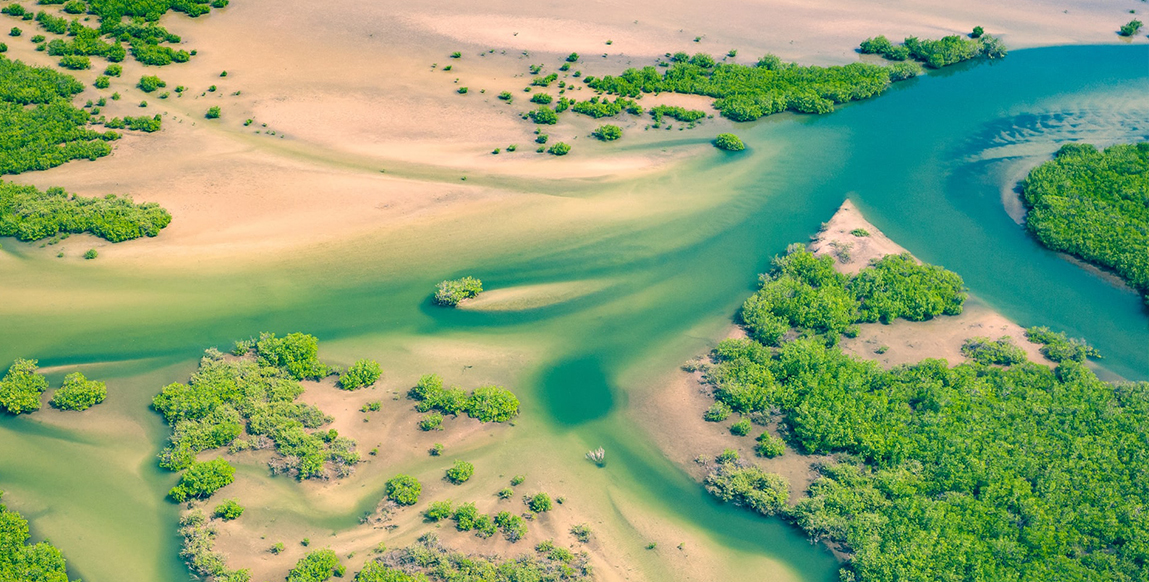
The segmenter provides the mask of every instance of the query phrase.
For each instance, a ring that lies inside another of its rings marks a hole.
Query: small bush
[[[548,104],[552,102],[554,97],[549,94],[545,93],[536,93],[532,95],[530,100],[532,103],[543,104]]]
[[[234,481],[235,469],[225,459],[215,459],[210,461],[193,463],[185,472],[176,486],[169,491],[169,496],[175,501],[180,503],[192,499],[206,498],[219,489],[228,485]]]
[[[481,280],[470,276],[459,279],[443,281],[439,284],[434,297],[434,301],[437,305],[447,307],[454,307],[464,300],[473,298],[483,291]]]
[[[767,432],[763,432],[757,439],[757,444],[755,448],[755,453],[759,456],[767,458],[773,458],[782,455],[785,451],[785,444],[781,439]]]
[[[245,509],[234,499],[229,499],[214,508],[214,515],[217,517],[228,521],[236,519],[241,516]]]
[[[469,90],[469,88],[464,86],[465,87],[460,87],[457,89],[457,93],[462,94],[467,94]]]
[[[515,475],[510,481],[511,486],[517,486],[525,482],[525,475]]]
[[[122,66],[119,64],[110,64],[105,68],[104,73],[105,75],[110,76],[118,77],[122,75]]]
[[[549,495],[543,492],[540,492],[533,496],[527,498],[525,502],[531,510],[536,513],[542,513],[551,510],[553,507],[553,503]]]
[[[508,91],[502,91],[497,97],[498,99],[506,101],[508,104],[513,102],[513,95]]]
[[[732,412],[729,406],[723,402],[715,402],[704,414],[704,419],[709,422],[721,422],[727,419]]]
[[[578,61],[580,57],[578,53],[572,52],[566,58],[566,62],[573,63]]]
[[[420,421],[418,426],[422,431],[442,430],[443,415],[438,412],[432,411],[424,416]]]
[[[424,513],[426,520],[434,522],[440,521],[444,519],[450,518],[453,512],[451,501],[448,500],[432,502],[428,508]]]
[[[1142,28],[1143,24],[1140,20],[1134,19],[1120,28],[1119,35],[1126,37],[1131,37],[1137,33]]]
[[[210,119],[218,119],[221,115],[221,110],[219,106],[211,106],[205,114],[205,118]]]
[[[80,372],[75,372],[66,376],[62,387],[56,390],[50,402],[51,406],[61,410],[83,411],[104,401],[107,395],[106,385],[102,382],[90,381]]]
[[[83,258],[87,260],[92,260],[98,257],[98,252],[94,249],[90,249],[84,253]]]
[[[513,489],[508,487],[503,489],[496,493],[499,499],[508,499],[512,497],[514,493]]]
[[[528,114],[531,120],[535,123],[542,125],[552,125],[557,124],[558,118],[557,114],[554,109],[544,105],[540,105],[539,107]]]
[[[460,59],[461,57],[461,52],[457,51],[451,53],[450,58],[456,59]]]
[[[1023,349],[1015,345],[1009,336],[1003,336],[996,340],[983,337],[975,337],[966,340],[961,349],[962,354],[979,363],[984,364],[1012,365],[1026,361],[1026,356]]]
[[[457,485],[464,483],[470,479],[474,472],[474,464],[465,461],[456,460],[453,466],[446,471],[446,476],[448,480]]]
[[[91,62],[89,56],[75,55],[66,55],[60,59],[59,64],[61,67],[72,70],[85,70],[91,68]]]
[[[616,125],[604,124],[595,129],[592,133],[593,136],[603,141],[613,141],[619,139],[622,135],[622,129]]]
[[[142,76],[136,86],[141,90],[147,93],[151,93],[159,89],[167,86],[166,82],[161,79],[157,76],[151,75],[146,76]]]
[[[393,501],[401,505],[412,505],[417,503],[422,489],[421,485],[418,480],[413,477],[408,475],[400,474],[387,481],[385,486],[387,497]]]
[[[984,35],[984,28],[981,26],[975,26],[969,36],[975,39],[979,38]]]
[[[103,75],[98,76],[94,83],[94,86],[99,89],[107,89],[110,85],[110,77]]]
[[[743,418],[731,425],[729,429],[731,433],[736,436],[744,436],[748,435],[751,428],[751,421],[747,418]]]
[[[558,142],[553,145],[547,149],[547,152],[553,155],[558,156],[563,156],[568,154],[571,150],[571,146],[563,142]]]
[[[464,503],[457,507],[454,511],[452,518],[456,523],[457,530],[462,531],[469,531],[473,529],[479,514],[474,503]]]
[[[576,524],[570,528],[570,532],[579,542],[588,543],[592,535],[592,531],[588,524]]]
[[[37,360],[16,359],[0,382],[0,410],[5,410],[11,414],[29,413],[40,409],[40,396],[48,387],[48,383],[44,376],[38,373]]]
[[[440,443],[435,443],[429,450],[430,456],[441,456],[444,449],[444,446]]]
[[[382,371],[380,366],[376,361],[369,359],[360,359],[353,364],[348,370],[341,375],[338,381],[340,388],[347,390],[356,390],[374,384],[381,375]]]
[[[717,135],[713,143],[717,148],[728,151],[740,151],[745,149],[745,145],[740,138],[733,134],[727,133],[722,133]]]
[[[12,37],[19,37],[22,35],[22,31],[20,28],[16,27],[12,27],[10,30],[9,35]]]
[[[866,237],[870,236],[870,232],[863,228],[856,228],[852,230],[851,229],[850,234],[856,237]]]

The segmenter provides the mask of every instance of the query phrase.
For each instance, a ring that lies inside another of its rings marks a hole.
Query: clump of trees
[[[1007,50],[1000,40],[986,33],[979,25],[969,39],[956,35],[947,36],[937,40],[923,39],[908,37],[899,45],[895,45],[884,36],[880,36],[867,39],[860,44],[859,51],[864,54],[877,54],[892,61],[904,61],[911,58],[933,68],[940,68],[977,57],[1000,58],[1006,56]]]
[[[445,389],[441,378],[436,374],[423,375],[415,387],[408,392],[409,398],[420,401],[415,408],[421,412],[436,410],[444,414],[458,415],[461,411],[482,422],[508,422],[518,415],[519,400],[513,393],[501,387],[490,385],[480,387],[469,394],[457,387]]]
[[[0,383],[0,408],[14,415],[38,411],[41,407],[40,398],[41,394],[48,388],[48,383],[45,377],[38,373],[37,360],[17,359],[9,368]]]
[[[570,106],[571,111],[598,119],[604,117],[616,117],[624,111],[632,115],[641,115],[644,110],[635,100],[617,96],[613,101],[597,96],[585,101],[573,102]]]
[[[817,288],[845,289],[845,277],[835,278],[825,269],[833,265],[794,248],[767,278],[768,282],[789,280],[791,287],[768,292],[772,297],[803,296],[809,311],[796,318],[799,336],[772,347],[754,338],[725,340],[713,351],[705,377],[714,387],[714,397],[739,412],[778,414],[786,444],[800,452],[835,456],[817,467],[820,476],[794,508],[784,506],[785,496],[767,475],[739,461],[735,452],[721,454],[705,483],[712,493],[764,513],[779,512],[816,540],[825,540],[850,557],[841,578],[867,582],[967,578],[970,571],[991,572],[1000,579],[1044,579],[1053,563],[1060,572],[1103,580],[1131,580],[1145,577],[1143,552],[1125,541],[1149,536],[1149,521],[1126,518],[1149,500],[1140,478],[1149,468],[1142,441],[1149,427],[1149,382],[1106,384],[1073,357],[1065,357],[1055,370],[1007,355],[1013,365],[998,367],[1002,346],[982,340],[975,350],[991,356],[952,367],[942,360],[927,360],[890,369],[849,356],[817,333],[821,322],[837,320],[851,311],[816,295]],[[943,279],[924,278],[911,295],[951,295],[954,289]],[[1060,341],[1046,330],[1034,330],[1030,337]]]
[[[244,511],[244,507],[239,504],[235,499],[228,499],[214,508],[214,516],[223,520],[228,521],[234,520],[241,516]]]
[[[1114,272],[1142,295],[1149,305],[1149,254],[1143,250],[1149,247],[1149,205],[1146,194],[1149,190],[1149,142],[1115,146],[1100,151],[1090,144],[1064,144],[1053,159],[1035,168],[1022,183],[1023,199],[1028,211],[1025,220],[1026,228],[1043,245],[1053,250],[1067,253]]]
[[[434,298],[435,304],[446,307],[454,307],[464,300],[472,298],[476,296],[483,291],[482,283],[479,279],[468,276],[459,279],[442,281],[438,286]]]
[[[159,89],[167,86],[166,82],[161,79],[157,76],[151,75],[142,76],[137,84],[138,88],[146,93],[151,93]]]
[[[587,85],[599,91],[634,98],[643,93],[671,92],[709,96],[715,99],[714,106],[726,117],[736,121],[747,121],[787,110],[805,113],[827,113],[833,111],[836,104],[872,97],[883,92],[891,82],[891,76],[886,67],[862,63],[831,67],[803,66],[784,63],[774,55],[767,55],[751,66],[729,63],[718,63],[708,55],[700,53],[691,57],[679,52],[661,73],[656,67],[632,68],[618,76],[586,77]]]
[[[82,411],[102,402],[107,398],[107,390],[104,382],[88,380],[81,372],[75,372],[66,376],[62,386],[56,390],[50,402],[51,406],[61,410]]]
[[[470,479],[474,472],[474,464],[465,461],[456,460],[453,465],[446,472],[446,478],[452,483],[458,485],[464,483]]]
[[[298,379],[324,377],[330,370],[316,359],[317,340],[305,334],[290,334],[282,338],[266,332],[257,340],[238,342],[234,352],[240,359],[228,360],[216,349],[207,349],[197,371],[187,384],[175,383],[167,386],[153,399],[152,407],[163,415],[173,431],[168,444],[160,454],[160,466],[176,472],[191,466],[201,451],[225,447],[233,451],[273,447],[279,455],[270,462],[274,472],[294,474],[300,479],[326,477],[332,469],[339,476],[348,475],[360,459],[355,442],[331,430],[316,430],[332,420],[315,406],[295,402],[304,391]]]
[[[250,582],[250,573],[247,569],[229,570],[222,555],[214,550],[214,544],[218,531],[214,522],[197,509],[182,516],[178,532],[183,539],[180,554],[191,571],[201,576],[219,582]]]
[[[323,549],[310,552],[300,559],[288,574],[286,582],[324,582],[335,576],[343,577],[346,568],[341,565],[338,557],[332,549]]]
[[[1120,36],[1131,37],[1138,33],[1144,24],[1140,20],[1134,19],[1121,27],[1118,33]]]
[[[1063,332],[1053,332],[1050,328],[1043,326],[1029,328],[1025,330],[1026,336],[1030,342],[1042,344],[1040,350],[1043,355],[1054,362],[1072,361],[1083,362],[1088,358],[1095,359],[1101,358],[1100,353],[1083,339],[1077,338],[1070,338]]]
[[[613,141],[619,139],[622,135],[622,129],[615,125],[605,124],[596,128],[592,133],[593,136],[603,141]]]
[[[758,467],[735,458],[719,457],[705,479],[705,489],[720,500],[742,506],[766,516],[774,515],[784,508],[789,497],[789,486],[785,479],[775,474],[767,473]]]
[[[661,123],[664,117],[670,117],[679,121],[689,123],[693,123],[705,118],[707,114],[699,110],[691,110],[678,106],[657,105],[649,110],[655,124]]]
[[[339,377],[338,383],[339,387],[345,390],[355,390],[372,385],[378,380],[382,373],[382,369],[376,361],[369,359],[360,359],[353,364],[350,368]]]
[[[512,558],[472,555],[451,551],[441,546],[435,534],[425,534],[412,546],[393,551],[368,562],[355,577],[355,582],[449,582],[462,576],[479,577],[484,580],[524,580],[586,582],[593,578],[586,552],[573,552],[549,542],[540,543],[533,553]]]
[[[192,463],[188,468],[186,472],[182,474],[178,484],[169,491],[169,497],[175,501],[181,503],[190,499],[201,499],[209,497],[216,491],[234,482],[235,469],[224,459],[214,459],[209,461]]]
[[[69,194],[59,187],[42,191],[33,186],[0,182],[0,236],[11,236],[23,241],[32,241],[55,236],[62,233],[89,233],[114,243],[146,236],[155,236],[170,223],[172,215],[155,203],[136,204],[129,199],[110,195],[100,198],[88,198]]]
[[[745,145],[739,137],[730,133],[722,133],[717,135],[713,143],[717,148],[728,151],[741,151],[745,149]]]
[[[65,559],[59,549],[46,541],[29,545],[30,534],[27,520],[19,513],[8,509],[4,504],[0,502],[0,549],[0,578],[13,581],[17,580],[35,582],[68,582]]]
[[[918,264],[908,255],[887,255],[852,277],[840,274],[833,268],[833,259],[827,256],[816,257],[802,245],[796,244],[787,248],[787,255],[774,259],[772,271],[760,277],[761,288],[743,304],[741,320],[753,337],[771,346],[792,328],[807,329],[822,336],[827,343],[836,344],[840,335],[857,333],[855,323],[881,321],[886,324],[898,317],[919,322],[939,315],[960,314],[967,296],[960,276],[936,266]]]
[[[986,337],[977,337],[966,339],[961,348],[961,354],[976,362],[987,365],[993,364],[1007,366],[1027,361],[1024,350],[1017,346],[1009,336],[1003,336],[994,341]]]
[[[102,133],[89,129],[90,113],[71,104],[71,98],[84,90],[84,85],[72,77],[47,68],[30,66],[18,61],[0,58],[0,129],[0,166],[0,174],[16,174],[31,170],[45,170],[75,159],[94,160],[112,153],[108,142],[120,138],[115,132]]]
[[[387,498],[400,505],[413,505],[418,502],[422,489],[421,483],[415,478],[409,475],[401,474],[388,480],[385,486]]]

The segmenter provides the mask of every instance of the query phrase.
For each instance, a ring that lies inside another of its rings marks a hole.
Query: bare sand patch
[[[476,297],[460,303],[458,309],[474,311],[519,311],[533,309],[566,302],[598,291],[610,285],[610,281],[594,280],[583,280],[502,288],[485,291]]]

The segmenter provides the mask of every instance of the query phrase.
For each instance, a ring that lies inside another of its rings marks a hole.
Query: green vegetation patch
[[[776,344],[782,336],[792,328],[800,328],[824,335],[827,342],[835,344],[841,334],[856,333],[855,323],[880,321],[887,323],[897,318],[920,321],[939,315],[959,315],[967,297],[961,277],[938,266],[917,264],[909,255],[887,255],[851,278],[836,272],[830,256],[816,257],[800,243],[789,246],[785,256],[775,258],[771,272],[760,276],[761,289],[745,302],[741,311],[741,319],[753,337],[767,344]]]
[[[708,55],[701,53],[691,56],[678,52],[664,73],[652,66],[640,69],[630,68],[618,76],[586,77],[587,85],[599,91],[635,98],[644,93],[669,92],[709,96],[716,99],[714,105],[724,116],[736,121],[747,121],[788,110],[806,113],[827,113],[833,111],[836,104],[872,97],[883,92],[891,82],[891,73],[886,67],[861,63],[830,67],[804,66],[783,63],[774,55],[767,55],[752,66],[716,62]]]
[[[446,478],[452,483],[458,485],[464,483],[470,479],[474,473],[474,464],[464,461],[456,460],[451,468],[447,469],[446,474]]]
[[[895,45],[884,36],[880,36],[868,39],[861,43],[858,51],[864,54],[877,54],[894,61],[904,61],[911,58],[933,68],[939,68],[979,57],[991,58],[1003,58],[1008,51],[1002,42],[994,36],[977,31],[982,27],[977,27],[972,38],[963,38],[957,35],[947,36],[936,40],[907,37],[900,45]]]
[[[620,139],[623,132],[621,128],[615,125],[605,124],[596,128],[592,133],[593,136],[603,141],[614,141]]]
[[[108,142],[119,138],[115,132],[100,133],[89,129],[90,113],[72,105],[71,98],[84,90],[84,85],[72,77],[47,68],[35,67],[0,57],[0,174],[16,174],[31,170],[45,170],[75,159],[96,159],[112,153]]]
[[[433,299],[436,305],[447,307],[454,307],[464,300],[472,298],[476,296],[483,291],[482,283],[479,279],[469,276],[458,279],[443,281],[438,285]]]
[[[48,383],[44,376],[38,373],[37,360],[17,359],[0,380],[0,408],[11,414],[18,414],[34,412],[40,409],[40,396],[48,387]]]
[[[0,580],[39,582],[68,582],[65,559],[59,549],[45,541],[29,545],[30,534],[27,520],[17,512],[9,510],[4,504],[0,503]]]
[[[56,390],[50,402],[51,406],[61,410],[83,411],[104,401],[107,396],[107,390],[104,382],[88,380],[81,372],[74,372],[65,377],[62,387]]]
[[[368,359],[362,359],[357,361],[345,372],[339,377],[338,384],[340,388],[347,390],[355,390],[372,385],[378,380],[382,373],[382,369],[376,361]]]
[[[182,547],[180,554],[191,571],[203,577],[211,579],[216,582],[250,582],[250,572],[246,570],[228,570],[223,554],[214,551],[214,545],[217,534],[216,522],[212,520],[200,510],[196,509],[183,515],[180,520],[180,526],[178,532],[182,538]]]
[[[458,415],[462,411],[472,418],[483,422],[508,422],[518,415],[519,400],[513,393],[499,386],[489,385],[478,388],[469,394],[457,387],[444,388],[442,378],[435,374],[423,375],[417,384],[408,393],[408,397],[419,401],[415,408],[421,412],[436,410],[444,414]]]
[[[1142,295],[1149,305],[1149,223],[1149,141],[1133,145],[1116,145],[1101,151],[1088,144],[1064,144],[1052,160],[1035,168],[1022,183],[1023,200],[1027,208],[1026,227],[1046,248],[1067,253],[1114,272]]]
[[[1043,355],[1054,362],[1060,362],[1068,360],[1082,362],[1087,358],[1097,359],[1101,357],[1098,351],[1080,338],[1070,338],[1063,332],[1054,332],[1046,326],[1028,328],[1025,332],[1028,340],[1034,343],[1042,344],[1040,350]]]
[[[410,547],[393,551],[367,563],[355,578],[355,582],[447,582],[459,580],[494,581],[534,581],[547,582],[556,581],[583,582],[592,579],[589,558],[585,552],[573,552],[547,541],[538,545],[533,553],[511,558],[469,555],[449,550],[441,545],[434,534],[426,534]]]
[[[741,151],[745,149],[745,145],[739,137],[730,133],[719,133],[714,140],[714,144],[717,148],[728,151]]]
[[[155,203],[136,204],[129,199],[108,195],[102,198],[88,198],[69,194],[59,187],[41,191],[33,186],[0,182],[0,236],[11,236],[23,241],[32,241],[50,237],[63,233],[89,233],[112,242],[119,242],[145,236],[154,237],[171,222],[171,215]]]
[[[979,339],[966,346],[976,360],[952,368],[943,360],[927,360],[890,369],[848,355],[816,333],[826,322],[851,320],[846,278],[828,271],[829,264],[794,247],[766,280],[790,279],[797,295],[807,294],[798,337],[773,348],[755,339],[724,340],[714,351],[705,377],[714,387],[714,398],[741,412],[780,414],[780,430],[790,447],[807,454],[835,455],[834,460],[816,466],[820,476],[794,508],[786,508],[784,483],[741,461],[733,451],[720,456],[705,483],[712,494],[765,514],[780,513],[815,540],[827,540],[848,556],[841,579],[867,582],[988,579],[1003,580],[1089,579],[1121,581],[1146,579],[1149,569],[1144,546],[1129,540],[1149,539],[1149,520],[1140,516],[1149,496],[1143,484],[1149,465],[1144,437],[1149,429],[1149,383],[1104,383],[1075,359],[1079,351],[1071,349],[1056,370],[1025,361],[1011,343]],[[929,277],[892,283],[895,295],[932,297],[939,294],[944,300],[923,302],[940,310],[953,303],[957,287],[926,267]],[[1030,337],[1056,343],[1069,341],[1046,330],[1034,329]],[[817,297],[820,288],[834,289],[844,304]]]
[[[1006,366],[1026,362],[1026,355],[1023,349],[1016,345],[1009,336],[1003,336],[994,341],[984,337],[976,337],[965,340],[961,348],[961,353],[976,362],[988,365],[994,364]]]
[[[298,561],[287,576],[287,582],[324,582],[335,576],[342,577],[346,569],[341,565],[338,557],[332,549],[323,549],[310,552]]]
[[[173,431],[168,444],[160,454],[160,466],[175,471],[191,466],[200,452],[230,445],[230,451],[272,448],[279,454],[269,463],[273,472],[292,474],[301,479],[326,477],[332,472],[339,476],[346,476],[360,460],[354,440],[339,436],[335,430],[316,430],[332,420],[314,406],[295,402],[304,390],[297,380],[304,377],[313,377],[326,368],[315,359],[315,337],[302,334],[291,334],[282,338],[263,333],[258,341],[239,342],[238,358],[228,358],[213,348],[206,351],[198,369],[187,384],[175,383],[167,386],[153,399],[152,406],[163,415]]]
[[[181,477],[177,485],[169,491],[169,495],[175,502],[182,502],[192,499],[200,499],[209,497],[216,491],[234,482],[235,469],[224,459],[214,459],[209,461],[193,463]]]
[[[401,505],[413,505],[418,502],[419,497],[422,491],[421,483],[415,478],[408,475],[400,474],[387,481],[385,485],[387,498]]]

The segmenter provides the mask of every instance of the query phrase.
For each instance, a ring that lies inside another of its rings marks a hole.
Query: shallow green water
[[[885,96],[821,117],[777,116],[739,129],[750,150],[733,156],[714,151],[641,183],[561,190],[549,181],[552,194],[592,199],[634,193],[659,194],[670,205],[711,198],[718,202],[695,212],[558,238],[544,247],[496,240],[479,253],[444,245],[420,250],[403,266],[360,252],[354,262],[340,259],[337,248],[318,251],[276,271],[211,276],[194,273],[158,280],[146,273],[123,273],[25,258],[14,277],[59,279],[80,297],[91,291],[132,293],[138,300],[84,311],[62,306],[59,315],[5,317],[0,362],[35,356],[45,365],[124,360],[100,370],[114,391],[109,401],[122,433],[47,428],[35,416],[0,419],[0,488],[9,491],[6,502],[29,510],[36,531],[49,530],[87,582],[187,577],[175,554],[175,509],[160,500],[174,478],[153,466],[165,429],[145,405],[164,383],[184,379],[202,349],[264,330],[309,331],[324,340],[366,337],[459,336],[492,343],[535,340],[552,348],[526,372],[527,385],[517,387],[527,412],[546,419],[546,432],[607,446],[611,461],[599,477],[605,487],[623,488],[675,519],[734,549],[774,555],[810,580],[835,580],[833,558],[781,524],[713,503],[690,478],[665,460],[623,413],[636,370],[669,369],[708,346],[753,286],[758,272],[791,242],[806,240],[848,195],[873,223],[924,260],[958,271],[979,298],[1024,325],[1045,325],[1087,338],[1106,355],[1105,367],[1127,378],[1149,378],[1149,319],[1136,296],[1039,247],[1005,213],[1000,196],[1018,165],[1037,163],[1064,141],[1082,139],[1104,143],[1149,137],[1147,47],[1080,47],[1017,51],[1000,63],[975,65],[901,84]],[[435,309],[426,299],[435,282],[464,272],[482,277],[488,288],[588,278],[610,279],[616,284],[579,300],[522,313],[476,313]],[[675,132],[654,148],[705,141],[703,133]],[[352,514],[332,517],[333,523],[355,523]]]

